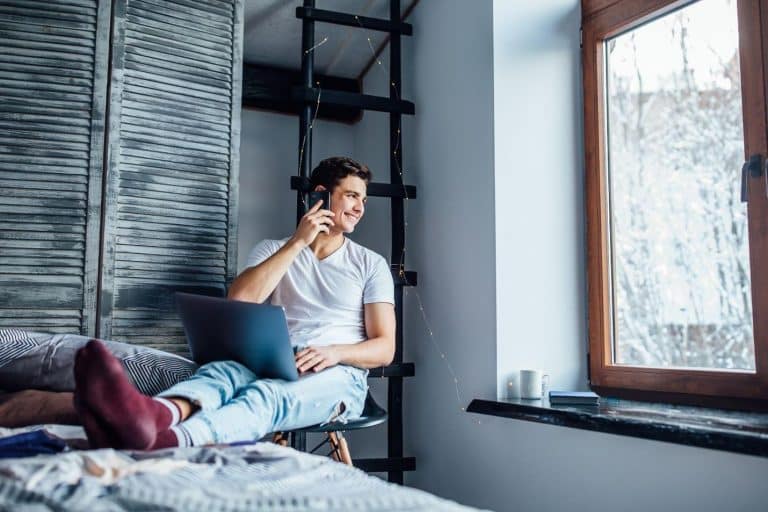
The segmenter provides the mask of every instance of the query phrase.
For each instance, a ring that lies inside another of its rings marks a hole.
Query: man
[[[295,429],[335,419],[343,421],[361,414],[367,391],[367,369],[392,363],[395,347],[394,287],[387,261],[379,255],[349,240],[344,234],[353,232],[365,211],[367,185],[372,175],[367,167],[348,158],[336,157],[323,160],[310,176],[315,190],[331,190],[331,210],[323,209],[318,201],[304,216],[292,237],[279,241],[265,240],[256,245],[248,258],[247,267],[235,280],[229,290],[229,299],[269,303],[284,306],[300,379],[295,382],[259,378],[235,361],[212,362],[201,367],[193,377],[152,398],[136,391],[120,364],[99,341],[92,341],[77,353],[75,364],[75,407],[93,446],[135,449],[153,449],[259,439],[269,432]]]

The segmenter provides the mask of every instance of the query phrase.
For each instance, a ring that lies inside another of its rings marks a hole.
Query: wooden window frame
[[[749,178],[748,218],[756,372],[644,367],[614,364],[612,360],[612,331],[607,199],[603,41],[691,3],[696,0],[582,0],[582,46],[585,144],[585,195],[587,243],[589,369],[590,387],[600,394],[625,398],[735,408],[768,410],[768,272],[763,271],[758,255],[768,255],[768,206],[764,177]],[[742,105],[744,128],[745,156],[759,154],[768,157],[768,134],[766,116],[765,70],[768,65],[768,0],[738,0],[739,47],[742,83]],[[734,180],[740,179],[739,169],[734,169]]]

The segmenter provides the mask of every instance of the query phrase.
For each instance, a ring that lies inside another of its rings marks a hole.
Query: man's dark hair
[[[342,180],[348,176],[355,176],[362,179],[367,184],[371,182],[372,174],[367,166],[347,157],[331,157],[322,160],[312,172],[310,179],[313,189],[318,185],[324,186],[327,190],[332,191]]]

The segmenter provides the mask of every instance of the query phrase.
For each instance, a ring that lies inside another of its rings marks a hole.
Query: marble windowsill
[[[600,406],[549,405],[548,400],[505,399],[495,400],[474,399],[467,408],[468,412],[490,415],[561,426],[663,441],[759,456],[768,457],[768,414],[720,410],[704,408],[601,398]]]

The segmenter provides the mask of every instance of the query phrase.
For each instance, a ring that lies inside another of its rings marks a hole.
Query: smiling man
[[[289,430],[336,419],[343,421],[361,415],[367,391],[367,369],[389,364],[395,355],[394,287],[390,271],[384,258],[345,237],[354,230],[364,213],[371,173],[367,167],[345,156],[325,159],[312,172],[311,181],[314,189],[331,191],[331,209],[324,209],[319,201],[310,208],[291,237],[281,240],[262,240],[251,252],[245,269],[230,286],[229,299],[276,304],[284,307],[300,380],[293,382],[260,378],[233,360],[204,364],[190,380],[178,384],[155,398],[139,394],[119,364],[99,342],[93,341],[78,352],[75,364],[75,405],[93,446],[148,449],[259,439],[269,432]]]

